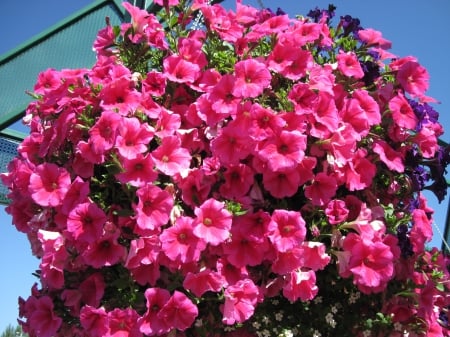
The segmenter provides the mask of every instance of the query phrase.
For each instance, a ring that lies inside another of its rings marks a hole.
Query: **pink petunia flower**
[[[220,273],[207,268],[202,268],[198,273],[188,272],[184,278],[183,283],[183,287],[193,293],[195,296],[200,297],[207,291],[218,292],[221,290],[224,285],[224,277]]]
[[[330,201],[325,209],[325,213],[330,224],[335,225],[340,223],[346,221],[347,217],[348,217],[349,211],[346,205],[345,201],[339,199],[335,199]]]
[[[223,314],[222,322],[228,325],[232,325],[236,323],[241,323],[248,319],[253,315],[259,296],[259,288],[254,284],[252,280],[247,278],[239,281],[234,285],[228,286],[224,292],[225,302],[222,310]]]
[[[136,195],[138,198],[138,204],[134,204],[133,207],[136,213],[136,223],[139,229],[143,231],[149,230],[151,231],[167,223],[169,219],[170,213],[173,207],[173,197],[166,191],[154,185],[147,184],[137,190]]]
[[[284,170],[275,172],[267,170],[268,171],[263,172],[263,183],[264,187],[273,197],[280,198],[293,196],[297,191],[300,185],[301,178],[300,177],[299,170],[295,169]]]
[[[117,132],[118,127],[122,119],[119,114],[110,110],[105,110],[107,111],[103,111],[100,117],[89,131],[90,139],[92,142],[94,151],[98,153],[103,153],[113,147],[115,143]]]
[[[28,306],[30,313],[27,322],[32,329],[36,336],[49,337],[53,337],[57,333],[59,329],[62,324],[62,319],[56,315],[54,305],[51,298],[48,296],[43,296],[39,298],[29,297],[26,304]]]
[[[249,97],[251,98],[256,97],[262,93],[270,84],[271,79],[271,75],[269,71],[266,66],[262,63],[254,59],[249,59],[237,62],[235,65],[235,79],[236,77],[235,85],[233,91],[233,95],[236,97]]]
[[[400,127],[401,127],[413,130],[417,127],[418,119],[415,114],[412,108],[406,99],[403,94],[399,93],[389,101],[389,110],[391,111],[394,122]]]
[[[266,162],[269,169],[276,172],[295,169],[302,160],[305,154],[304,152],[306,148],[306,136],[297,131],[281,131],[280,135],[277,135],[265,142],[258,154],[261,159]]]
[[[43,255],[39,266],[41,270],[41,282],[47,287],[57,289],[61,289],[64,285],[64,270],[66,259],[68,258],[68,254],[64,246],[65,241],[63,236],[59,232],[54,232],[39,230],[38,235],[39,240],[42,244],[43,251]]]
[[[183,331],[192,326],[195,320],[198,315],[198,309],[196,305],[183,293],[179,291],[175,290],[169,300],[166,302],[157,316],[172,328]]]
[[[147,310],[144,314],[139,320],[140,331],[147,335],[161,335],[166,333],[170,331],[171,327],[166,320],[162,319],[160,313],[163,308],[170,299],[170,294],[168,290],[161,288],[149,288],[145,291],[144,295],[146,299],[146,306]]]
[[[225,180],[223,184],[220,186],[219,191],[223,197],[229,199],[238,198],[244,196],[248,192],[254,181],[254,172],[248,165],[242,164],[228,166],[223,175]]]
[[[167,257],[173,261],[179,261],[182,263],[197,262],[201,252],[206,248],[206,244],[201,237],[199,238],[193,234],[193,218],[181,216],[177,219],[174,225],[166,229],[160,234],[161,248]]]
[[[198,238],[202,238],[206,242],[214,246],[218,245],[227,239],[229,236],[232,223],[232,215],[229,211],[225,209],[225,203],[212,198],[207,200],[199,207],[194,210],[196,217],[193,224],[194,228],[193,232]]]
[[[409,93],[413,97],[422,97],[429,87],[429,74],[427,70],[416,61],[411,60],[404,63],[399,67],[398,72],[396,78],[405,91]]]
[[[146,155],[138,154],[136,158],[130,159],[123,158],[122,160],[123,172],[116,174],[116,177],[118,181],[124,184],[128,183],[129,184],[136,187],[141,187],[147,184],[154,182],[156,179],[158,174],[154,169],[154,163],[151,155],[147,153]]]
[[[316,284],[316,276],[314,271],[310,270],[306,271],[298,270],[290,273],[287,280],[286,284],[283,288],[283,294],[289,301],[293,302],[299,299],[302,301],[308,301],[313,299],[317,294],[319,290]]]
[[[160,276],[159,254],[161,249],[159,240],[156,234],[151,236],[141,237],[131,241],[129,251],[124,265],[130,272],[133,278],[138,284],[143,285],[149,284],[154,286],[159,278]]]
[[[115,145],[120,155],[128,159],[132,159],[136,158],[138,154],[145,153],[149,144],[153,137],[154,131],[147,123],[141,123],[138,119],[134,117],[128,118],[123,118],[120,124],[116,141]]]
[[[91,266],[95,268],[101,268],[105,266],[111,266],[121,262],[125,261],[127,251],[125,247],[118,243],[119,233],[109,233],[105,234],[94,242],[89,244],[86,248],[81,255],[86,265]]]
[[[228,125],[220,129],[219,133],[211,142],[211,150],[214,156],[218,158],[223,165],[238,164],[240,160],[246,158],[250,154],[252,143],[248,136],[242,128],[234,124]]]
[[[348,77],[352,77],[356,79],[360,79],[364,77],[364,73],[357,57],[354,52],[344,52],[340,51],[336,56],[337,59],[338,69],[341,73]]]
[[[191,156],[188,150],[182,147],[181,146],[181,140],[176,136],[169,136],[163,138],[160,145],[153,151],[151,153],[154,162],[157,169],[163,173],[167,175],[172,176],[178,173],[184,176],[189,168],[191,160]]]
[[[44,163],[37,166],[31,174],[29,178],[29,190],[32,198],[38,205],[46,207],[46,206],[55,207],[60,205],[69,189],[71,182],[70,174],[67,170],[52,163]]]
[[[273,212],[271,220],[268,226],[268,237],[278,252],[285,252],[301,244],[305,238],[306,230],[305,222],[302,217],[300,212],[283,210],[281,209],[277,209]]]
[[[142,337],[143,335],[139,330],[139,326],[137,323],[140,316],[134,309],[130,308],[120,309],[122,308],[115,308],[115,309],[107,313],[109,325],[109,333],[104,337]]]
[[[394,150],[388,143],[382,140],[377,140],[373,146],[373,151],[379,155],[381,161],[391,170],[396,171],[400,173],[404,172],[405,166],[404,168],[404,163],[403,154]]]
[[[94,242],[101,237],[103,231],[103,227],[106,222],[107,218],[103,210],[95,203],[89,201],[77,205],[69,214],[67,218],[67,231],[72,235],[74,239],[83,242],[90,243]]]
[[[315,177],[311,184],[305,187],[305,196],[311,200],[314,205],[322,206],[326,204],[335,196],[337,189],[337,181],[332,175],[328,175],[323,172],[319,172]]]
[[[200,68],[197,64],[187,61],[178,55],[172,55],[164,59],[163,64],[164,73],[167,79],[173,82],[180,83],[191,83],[195,82],[200,75]]]
[[[90,336],[95,337],[102,337],[106,335],[109,329],[108,324],[108,317],[106,311],[104,307],[96,308],[88,305],[84,305],[81,309],[80,314],[80,321],[81,325],[85,331],[88,331]]]

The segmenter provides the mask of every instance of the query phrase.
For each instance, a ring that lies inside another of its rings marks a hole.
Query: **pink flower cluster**
[[[155,1],[164,7],[157,16],[124,2],[133,21],[115,29],[109,25],[100,31],[94,45],[98,60],[91,69],[48,69],[40,74],[34,89],[38,99],[29,105],[25,119],[31,130],[2,179],[10,189],[8,210],[18,230],[27,234],[34,254],[40,259],[40,284],[20,306],[21,325],[31,337],[72,336],[138,337],[145,336],[213,336],[228,327],[241,335],[255,331],[248,325],[260,305],[279,295],[291,302],[310,302],[320,293],[319,278],[330,285],[341,280],[365,295],[387,293],[392,284],[412,293],[413,298],[390,293],[380,310],[404,331],[419,327],[423,333],[433,331],[433,336],[449,335],[438,322],[440,311],[450,304],[448,274],[444,257],[424,250],[431,237],[432,211],[411,181],[422,160],[436,161],[440,150],[437,140],[444,130],[432,116],[418,116],[409,100],[427,104],[428,73],[413,57],[390,59],[389,42],[372,29],[358,31],[358,50],[347,50],[332,39],[338,34],[325,15],[317,22],[259,11],[238,1],[236,12],[197,0],[185,11],[178,1]],[[372,64],[381,69],[387,64],[388,72],[372,77],[361,61],[372,52]],[[205,19],[205,29],[191,29],[190,19],[197,9]],[[409,224],[405,236],[398,235],[399,225]],[[330,270],[336,270],[338,276],[331,280]]]

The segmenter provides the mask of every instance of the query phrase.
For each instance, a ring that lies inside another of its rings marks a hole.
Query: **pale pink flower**
[[[194,210],[196,217],[193,224],[194,228],[193,232],[197,237],[201,238],[206,242],[214,246],[217,246],[228,238],[232,223],[232,215],[225,207],[225,203],[211,198],[207,200],[199,207]]]
[[[270,84],[271,79],[271,75],[269,71],[266,66],[262,63],[254,59],[249,59],[237,62],[235,65],[235,79],[236,77],[235,85],[233,91],[233,95],[236,97],[256,97],[262,93]]]
[[[52,163],[44,163],[37,166],[31,174],[29,178],[29,191],[33,199],[38,205],[46,207],[47,206],[53,207],[61,205],[65,196],[69,189],[71,182],[70,173],[64,168]]]
[[[222,310],[223,314],[222,322],[228,325],[232,325],[236,323],[241,323],[250,318],[253,314],[258,301],[259,293],[259,288],[254,284],[252,280],[247,278],[239,281],[235,284],[227,287],[224,292],[225,302]]]

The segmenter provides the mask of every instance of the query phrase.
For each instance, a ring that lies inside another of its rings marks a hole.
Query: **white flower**
[[[328,313],[325,317],[326,322],[332,327],[334,328],[336,325],[336,321],[335,321],[332,313],[330,313],[332,312]]]
[[[275,317],[276,321],[282,321],[283,317],[283,312],[279,312],[275,314]]]

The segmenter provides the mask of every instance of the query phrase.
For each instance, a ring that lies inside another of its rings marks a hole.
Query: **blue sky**
[[[370,2],[355,0],[337,0],[333,1],[311,0],[290,0],[284,1],[262,0],[265,6],[274,9],[280,7],[292,16],[296,14],[305,14],[313,7],[326,8],[330,2],[337,6],[337,16],[348,15],[359,18],[364,28],[373,28],[381,31],[384,37],[392,41],[393,47],[391,51],[399,56],[413,55],[427,68],[431,76],[429,95],[442,102],[434,107],[440,112],[440,122],[447,131],[441,139],[450,143],[450,63],[447,58],[450,53],[450,39],[448,35],[448,16],[450,12],[450,1],[446,0],[423,1],[391,0],[381,0]],[[29,243],[24,235],[17,232],[11,224],[11,218],[0,207],[0,263],[3,268],[0,291],[0,333],[9,324],[15,324],[17,315],[17,296],[28,297],[31,287],[36,280],[31,274],[38,266],[38,261],[31,255]],[[22,1],[0,0],[0,24],[2,28],[0,50],[0,55],[4,54],[78,10],[94,2],[90,0],[63,1],[59,0],[26,0]],[[435,210],[435,222],[443,231],[448,205],[448,198],[439,205],[433,195],[427,195],[430,204]],[[441,240],[437,232],[430,246],[441,246]],[[260,7],[258,0],[243,0],[244,4]],[[225,0],[223,4],[229,8],[234,8],[234,0]]]

